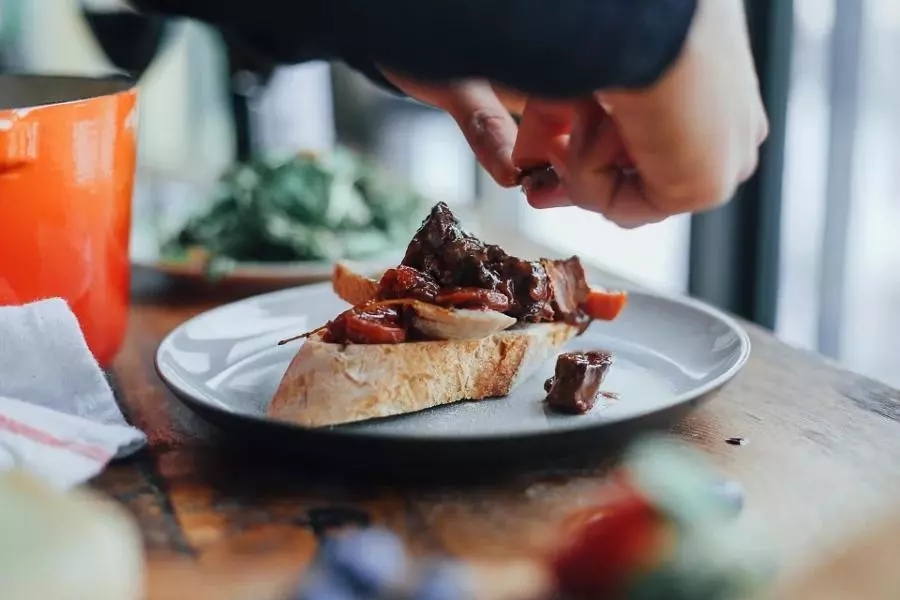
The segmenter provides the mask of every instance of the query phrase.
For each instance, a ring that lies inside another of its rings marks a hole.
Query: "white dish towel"
[[[115,401],[113,393],[103,373],[88,348],[76,318],[64,300],[54,298],[22,306],[0,307],[0,472],[18,467],[39,477],[57,489],[65,489],[83,483],[97,474],[113,459],[128,455],[140,449],[147,441],[143,432],[127,424]]]

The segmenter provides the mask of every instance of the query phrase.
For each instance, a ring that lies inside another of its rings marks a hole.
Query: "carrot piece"
[[[583,308],[589,317],[600,320],[611,320],[615,319],[626,305],[628,297],[627,292],[623,291],[609,291],[601,289],[592,288],[588,295]]]

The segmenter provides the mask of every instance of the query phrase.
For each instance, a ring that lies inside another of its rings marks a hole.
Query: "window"
[[[900,72],[895,68],[900,51],[900,4],[892,0],[796,0],[792,74],[785,173],[781,282],[777,333],[792,342],[827,353],[854,369],[896,385],[900,383],[900,372],[895,368],[900,352],[900,241],[896,224],[900,222],[900,113],[895,109],[900,101]]]
[[[632,230],[624,230],[607,221],[603,217],[575,208],[552,209],[539,211],[523,208],[521,223],[525,232],[542,243],[560,252],[576,254],[597,265],[651,287],[672,292],[686,292],[688,278],[688,253],[690,218],[685,216]]]

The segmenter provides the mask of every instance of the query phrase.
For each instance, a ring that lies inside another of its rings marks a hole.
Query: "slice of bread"
[[[379,281],[354,271],[347,263],[338,262],[334,268],[332,276],[332,287],[338,297],[354,306],[364,303],[375,298],[379,289]]]
[[[291,362],[268,409],[268,416],[310,427],[319,427],[398,415],[465,400],[478,400],[505,396],[517,385],[532,375],[540,365],[553,356],[565,342],[577,334],[577,328],[563,323],[543,323],[517,326],[482,339],[451,341],[433,341],[378,345],[344,345],[325,343],[316,335],[307,340]]]
[[[312,335],[296,354],[284,375],[266,414],[271,417],[310,427],[320,427],[399,415],[466,400],[478,400],[506,396],[517,385],[532,375],[539,366],[554,355],[566,341],[578,334],[578,328],[562,323],[518,324],[483,338],[366,345],[325,343],[319,334]],[[373,299],[378,293],[378,281],[354,271],[349,265],[338,263],[333,273],[332,286],[338,297],[351,304],[358,305]]]

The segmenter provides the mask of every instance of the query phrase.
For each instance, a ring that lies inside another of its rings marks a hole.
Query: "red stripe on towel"
[[[27,438],[37,443],[48,446],[66,449],[74,453],[99,462],[107,462],[112,458],[111,454],[101,447],[94,445],[64,441],[42,430],[4,416],[0,414],[0,429],[5,429],[13,433]]]

